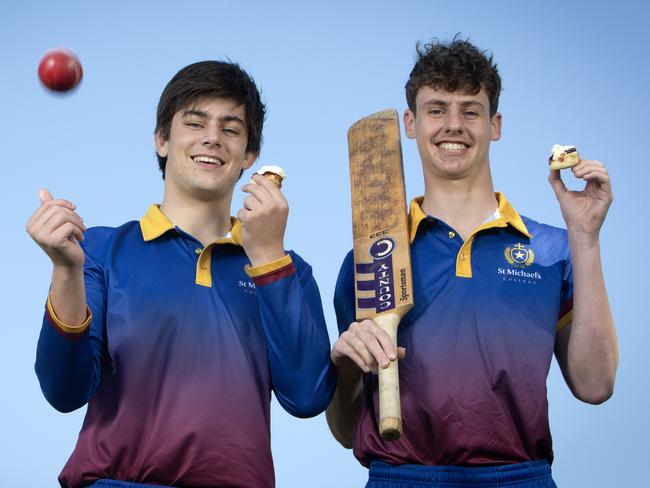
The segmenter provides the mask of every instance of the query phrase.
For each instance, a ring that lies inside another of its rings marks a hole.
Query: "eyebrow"
[[[206,119],[210,118],[210,114],[206,111],[194,109],[188,109],[183,111],[183,117],[190,116],[195,116]],[[218,120],[222,122],[235,122],[245,126],[245,122],[239,117],[235,115],[230,114],[226,115],[218,116]]]
[[[423,103],[424,106],[448,106],[449,102],[439,99],[430,99]],[[461,101],[460,104],[463,107],[465,107],[477,105],[485,109],[484,104],[477,100],[467,100],[465,101]]]

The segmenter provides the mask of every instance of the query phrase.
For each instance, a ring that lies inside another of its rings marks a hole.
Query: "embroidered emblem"
[[[508,263],[516,268],[525,268],[529,266],[534,262],[535,254],[533,250],[517,242],[512,248],[509,246],[505,248],[504,255],[505,258]]]

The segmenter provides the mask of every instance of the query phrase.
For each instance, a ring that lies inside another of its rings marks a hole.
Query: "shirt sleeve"
[[[335,390],[335,373],[330,360],[330,345],[319,291],[310,266],[295,253],[290,252],[285,258],[259,268],[251,268],[247,270],[255,283],[262,326],[267,339],[271,378],[273,389],[280,404],[292,415],[305,418],[314,416],[325,410]]]
[[[567,256],[565,262],[565,267],[562,279],[562,284],[559,313],[558,318],[557,330],[559,330],[571,323],[572,319],[573,301],[573,286],[572,263],[571,255],[567,245]]]
[[[337,320],[337,324],[340,334],[346,331],[351,323],[355,321],[356,317],[355,295],[354,288],[354,272],[353,253],[351,250],[345,258],[339,272],[334,295],[334,306]]]
[[[101,361],[104,344],[104,324],[106,296],[104,274],[101,266],[89,255],[85,245],[86,239],[81,243],[85,253],[84,276],[89,326],[76,328],[68,327],[58,319],[48,300],[37,345],[35,369],[42,391],[47,401],[56,409],[62,412],[68,412],[78,409],[87,403],[98,387],[101,370]]]

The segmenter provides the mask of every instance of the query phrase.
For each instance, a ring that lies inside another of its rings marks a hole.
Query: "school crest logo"
[[[534,262],[535,254],[531,248],[519,243],[517,243],[511,247],[509,246],[505,248],[504,257],[509,264],[516,268],[525,268],[529,266]]]

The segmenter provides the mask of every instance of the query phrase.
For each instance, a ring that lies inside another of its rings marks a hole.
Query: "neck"
[[[424,212],[445,222],[453,228],[465,239],[492,214],[498,206],[488,166],[486,165],[487,173],[477,178],[463,178],[455,180],[435,177],[431,175],[425,175],[425,194],[422,206]]]
[[[230,211],[231,195],[213,199],[197,199],[177,198],[172,192],[168,192],[166,187],[161,210],[174,224],[200,241],[204,246],[226,235],[231,229]]]

